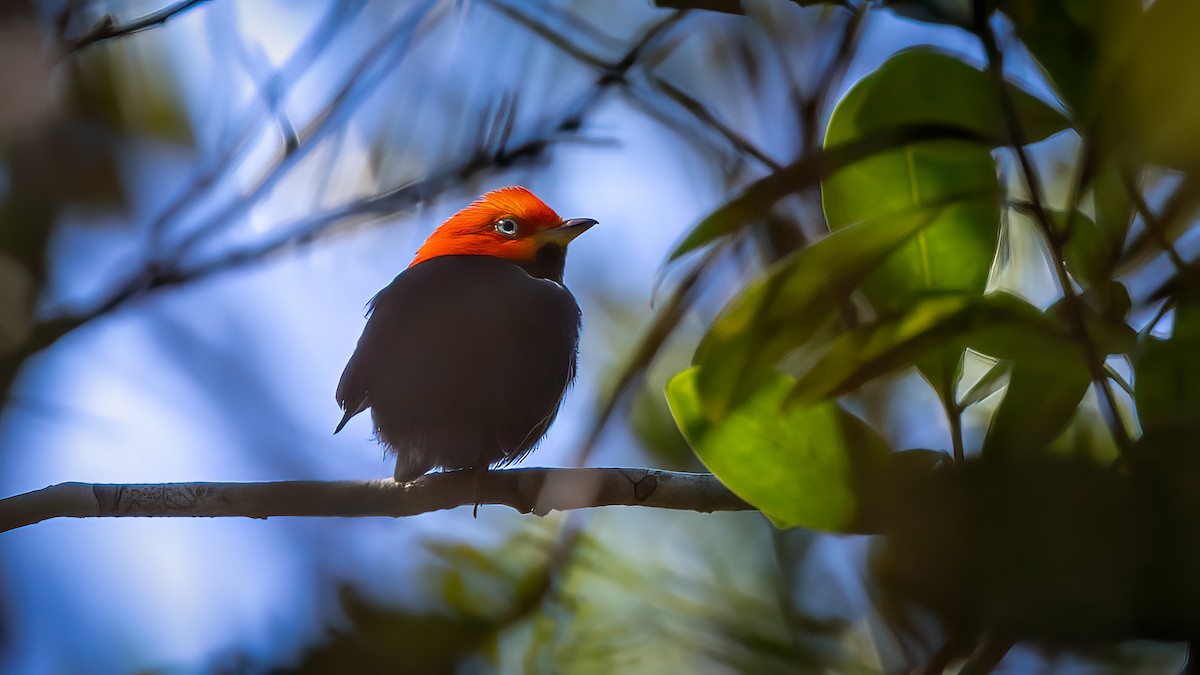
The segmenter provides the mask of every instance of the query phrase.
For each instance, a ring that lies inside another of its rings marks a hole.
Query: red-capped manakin
[[[484,470],[517,461],[533,450],[548,430],[575,375],[581,316],[577,302],[562,283],[567,244],[597,222],[586,218],[564,220],[526,188],[512,186],[487,193],[445,221],[421,246],[411,264],[369,302],[367,324],[337,386],[336,400],[345,412],[335,434],[354,416],[370,407],[377,436],[396,456],[395,481],[408,482],[435,468]]]

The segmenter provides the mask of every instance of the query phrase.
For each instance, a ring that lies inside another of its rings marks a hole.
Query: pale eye
[[[495,230],[502,235],[510,237],[516,236],[518,229],[518,224],[513,218],[504,218],[497,221],[495,225]]]

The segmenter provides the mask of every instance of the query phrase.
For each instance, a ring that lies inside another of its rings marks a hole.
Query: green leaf
[[[873,378],[913,365],[925,354],[935,349],[953,346],[959,348],[971,347],[982,353],[1002,359],[1034,348],[1051,361],[1070,357],[1072,344],[1065,327],[1015,296],[998,293],[982,297],[960,294],[941,294],[929,296],[914,303],[906,312],[882,317],[874,323],[860,327],[836,338],[801,376],[789,398],[790,403],[801,405],[811,404],[852,391]]]
[[[782,374],[770,374],[762,380],[756,393],[715,424],[703,412],[704,407],[697,384],[700,368],[693,368],[677,374],[667,385],[667,398],[675,420],[702,462],[733,492],[766,514],[778,527],[800,526],[831,531],[851,531],[858,513],[857,487],[866,475],[876,475],[876,467],[888,458],[887,446],[869,427],[833,404],[783,409],[783,400],[795,382]]]
[[[858,221],[958,196],[961,201],[890,259],[863,285],[867,296],[879,311],[897,310],[930,290],[956,290],[982,293],[987,281],[999,232],[1001,192],[994,160],[985,146],[949,140],[911,143],[895,150],[879,153],[836,171],[823,182],[822,195],[826,217],[833,230]],[[840,145],[901,125],[923,123],[957,125],[989,138],[1005,137],[992,85],[986,74],[953,57],[926,47],[899,53],[859,83],[841,101],[831,117],[824,145]],[[1032,141],[1064,129],[1065,121],[1058,112],[1015,87],[1010,89]]]
[[[1005,396],[989,425],[982,452],[986,457],[1003,459],[1028,458],[1044,453],[1045,449],[1069,424],[1091,383],[1090,373],[1082,360],[1065,360],[1052,367],[1045,364],[1034,364],[1019,362],[1014,365]]]
[[[1009,134],[989,75],[949,54],[929,47],[918,47],[899,52],[854,86],[841,101],[831,120],[825,141],[826,146],[861,137],[868,133],[909,125],[939,124],[968,129],[998,145],[1004,144]],[[1069,123],[1062,113],[1017,86],[1008,84],[1008,94],[1017,108],[1027,144],[1040,141],[1067,128]]]
[[[753,389],[753,383],[776,366],[782,358],[811,339],[828,320],[839,302],[847,298],[870,272],[899,247],[939,217],[942,207],[922,207],[905,214],[892,214],[848,226],[785,258],[730,303],[710,328],[697,349],[694,363],[704,366],[699,378],[706,414],[715,421]]]
[[[929,123],[913,123],[880,130],[846,143],[826,147],[749,184],[737,195],[713,211],[692,229],[670,254],[669,263],[689,253],[735,233],[749,224],[765,216],[781,198],[816,185],[823,178],[843,167],[879,153],[917,142],[936,139],[949,140],[986,147],[997,144],[997,137],[984,135],[974,129],[955,124]]]

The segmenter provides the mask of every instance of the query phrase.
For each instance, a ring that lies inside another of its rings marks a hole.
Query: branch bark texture
[[[407,516],[475,504],[505,505],[523,513],[547,515],[550,511],[620,505],[706,512],[754,510],[709,474],[675,472],[635,468],[526,468],[478,473],[463,471],[431,474],[404,486],[390,479],[370,481],[294,481],[243,483],[212,483],[110,484],[64,483],[0,500],[0,533],[59,517],[245,517],[262,519],[284,516],[332,517]]]

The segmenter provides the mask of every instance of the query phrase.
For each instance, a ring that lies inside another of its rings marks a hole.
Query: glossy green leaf
[[[694,362],[705,366],[699,377],[699,386],[704,395],[705,413],[713,420],[720,419],[729,407],[753,390],[754,383],[790,352],[810,340],[833,313],[838,303],[848,297],[868,274],[894,251],[940,216],[939,207],[923,207],[906,214],[871,219],[842,229],[780,261],[761,279],[730,303],[706,334],[697,350]]]
[[[976,144],[939,140],[911,144],[861,160],[830,175],[822,185],[823,206],[831,228],[957,196],[962,199],[880,267],[863,286],[868,298],[881,311],[895,311],[929,290],[983,292],[995,252],[1000,220],[1000,190],[995,164],[987,148]],[[960,125],[990,138],[1005,137],[992,85],[987,75],[955,58],[925,47],[899,53],[855,86],[843,99],[831,117],[825,140],[827,146],[847,143],[887,128],[920,122]],[[1058,112],[1015,87],[1010,89],[1032,141],[1063,129],[1066,122]]]
[[[868,133],[912,124],[940,124],[965,128],[1000,145],[1004,143],[1008,135],[990,76],[984,71],[968,64],[949,54],[929,47],[919,47],[899,52],[854,86],[841,101],[832,118],[825,142],[827,146],[863,136]],[[1069,122],[1060,112],[1011,83],[1007,91],[1017,109],[1027,143],[1040,141],[1067,128]]]
[[[998,356],[992,350],[1009,352],[1007,356],[1033,349],[1040,350],[1048,359],[1056,360],[1070,354],[1070,337],[1064,326],[1014,296],[998,293],[982,297],[963,294],[939,294],[926,297],[915,303],[905,312],[887,316],[835,338],[800,377],[789,399],[792,404],[807,405],[852,391],[873,378],[915,365],[922,356],[934,349],[950,347],[963,348],[970,346],[987,355]]]
[[[1091,383],[1089,372],[1082,360],[1065,360],[1052,367],[1046,364],[1032,364],[1020,361],[1014,365],[1005,396],[990,423],[983,447],[983,456],[1008,460],[1022,458],[1026,459],[1044,453],[1046,446],[1068,426]]]
[[[874,475],[876,467],[888,458],[887,446],[869,427],[831,403],[802,408],[783,408],[783,401],[794,383],[789,377],[773,373],[761,380],[757,392],[715,424],[703,412],[702,394],[696,385],[700,368],[693,368],[676,375],[667,385],[667,397],[674,419],[703,463],[733,492],[763,512],[779,527],[799,526],[832,531],[848,531],[854,527],[858,511],[857,487],[865,475]]]

